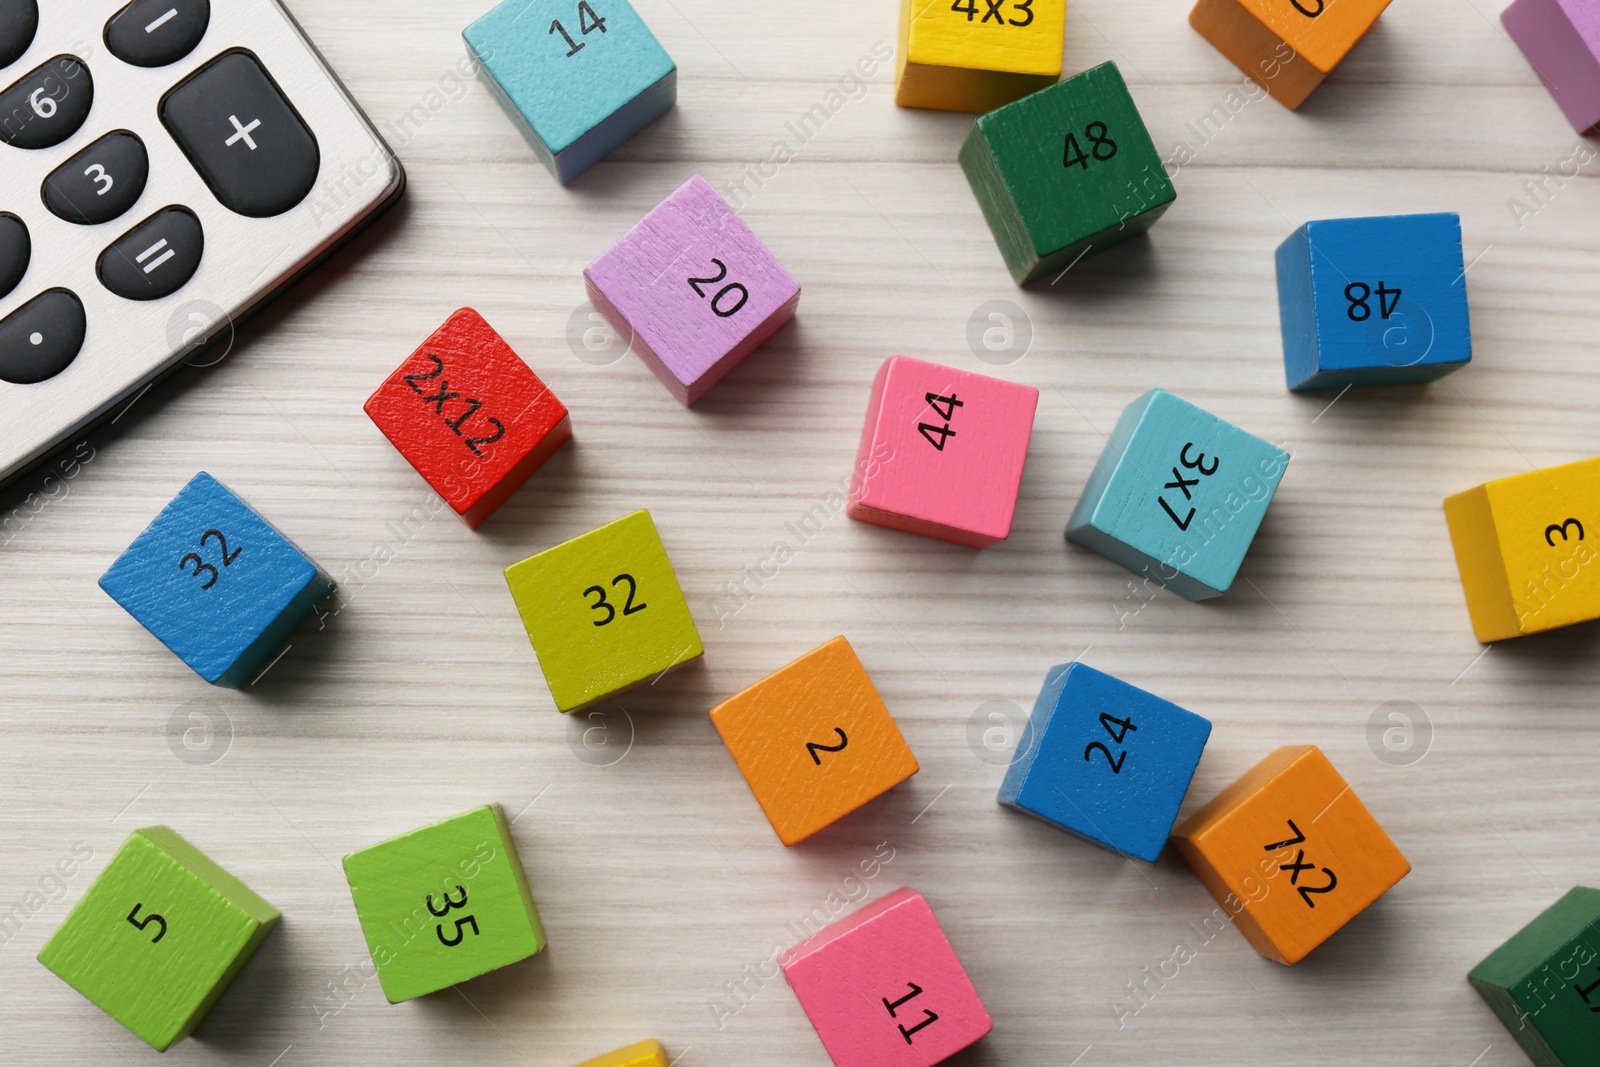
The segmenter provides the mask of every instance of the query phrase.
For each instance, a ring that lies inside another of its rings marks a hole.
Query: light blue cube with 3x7
[[[1287,385],[1293,391],[1429,382],[1469,363],[1472,355],[1460,218],[1454,212],[1322,220],[1305,223],[1280,245],[1275,255]]]
[[[1154,389],[1135,400],[1124,411],[1068,523],[1065,537],[1189,599],[1200,600],[1222,595],[1231,586],[1271,502],[1290,458],[1288,453],[1164,390]]]
[[[558,182],[568,183],[672,107],[676,97],[676,65],[627,0],[506,0],[465,29],[463,36],[499,100]]]
[[[235,688],[253,675],[314,605],[335,587],[331,578],[281,533],[213,477],[201,471],[174,498],[100,578],[100,587],[207,682]]]
[[[1159,859],[1213,727],[1209,720],[1082,663],[1053,666],[1034,707],[1024,738],[999,792],[999,802],[1107,848],[1152,864]]]

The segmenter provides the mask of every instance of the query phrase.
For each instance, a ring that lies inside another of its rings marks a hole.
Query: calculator
[[[404,169],[293,20],[275,0],[18,0],[0,0],[0,485],[12,479],[98,420],[117,411],[157,377],[174,368],[324,258],[403,192]]]

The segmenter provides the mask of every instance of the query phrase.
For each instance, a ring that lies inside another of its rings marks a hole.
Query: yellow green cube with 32
[[[703,655],[703,646],[650,512],[640,510],[506,568],[505,576],[558,710],[575,712]]]
[[[386,998],[395,1004],[428,994],[532,956],[543,948],[547,940],[501,807],[491,804],[347,855],[343,863],[356,911]]]

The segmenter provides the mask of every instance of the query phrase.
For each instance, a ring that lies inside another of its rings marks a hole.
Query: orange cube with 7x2
[[[1598,557],[1587,541],[1588,532],[1600,532],[1600,457],[1491,481],[1445,499],[1444,508],[1476,638],[1486,643],[1600,618],[1600,567],[1590,566]]]
[[[1190,24],[1217,49],[1284,106],[1297,109],[1373,25],[1391,0],[1200,0],[1190,14]]]
[[[841,635],[710,710],[710,717],[783,845],[796,844],[915,774],[920,767],[849,642]]]
[[[1409,863],[1321,751],[1308,745],[1281,747],[1175,829],[1172,842],[1216,900],[1235,916],[1236,925],[1259,954],[1284,964],[1295,964],[1387,891],[1410,871]]]

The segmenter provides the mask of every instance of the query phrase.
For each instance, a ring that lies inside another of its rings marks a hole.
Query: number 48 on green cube
[[[1107,62],[978,117],[958,156],[960,162],[1016,283],[1022,285],[1063,272],[1091,251],[1097,251],[1148,230],[1175,200],[1177,195],[1116,64]]]
[[[547,943],[528,884],[500,805],[492,804],[349,854],[343,862],[357,914],[387,1000],[393,1004],[419,997],[532,956]]]

